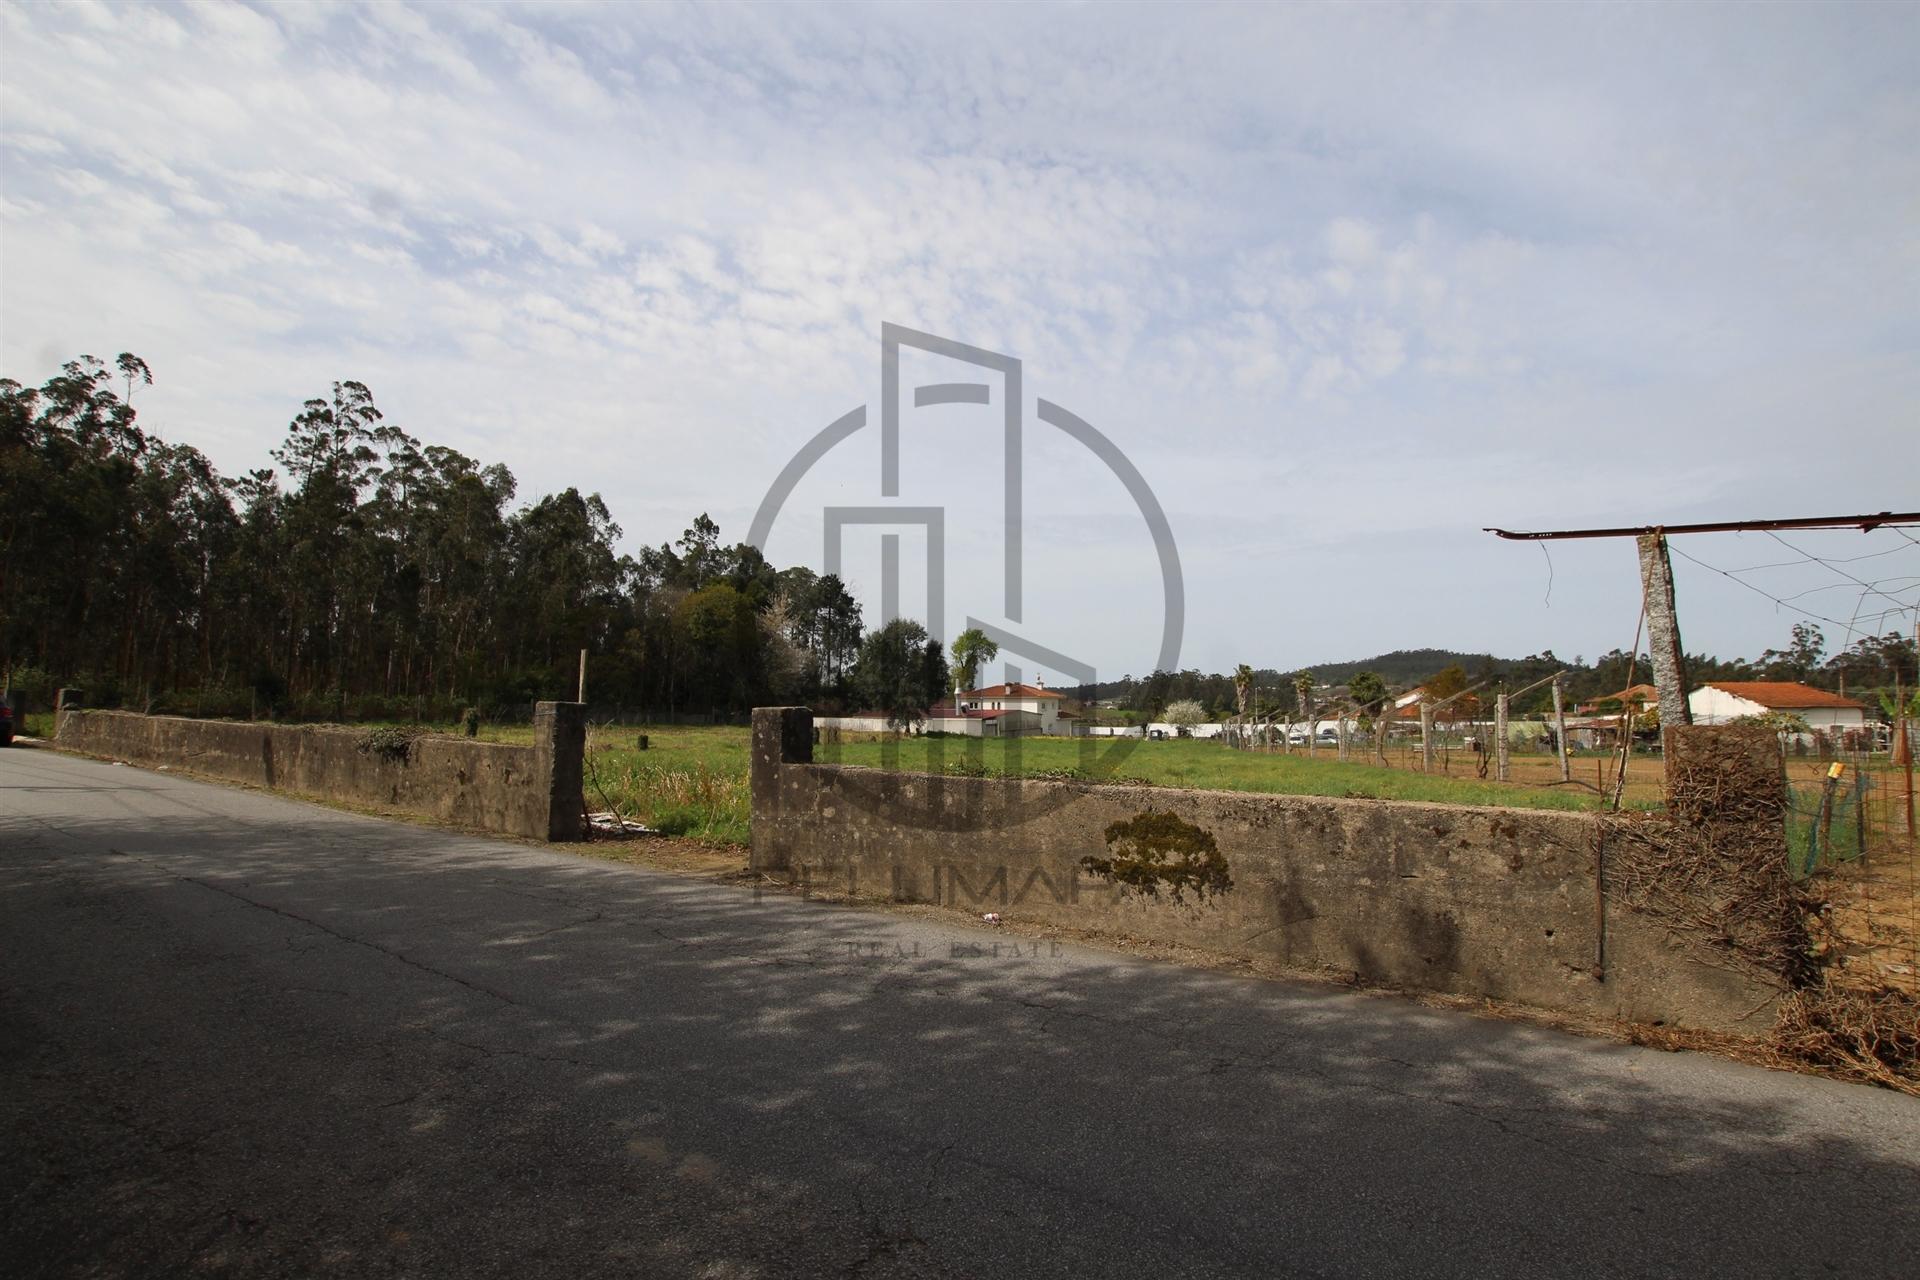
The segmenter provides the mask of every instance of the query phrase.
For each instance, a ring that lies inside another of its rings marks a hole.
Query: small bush
[[[389,761],[404,764],[409,762],[416,742],[424,733],[416,727],[408,726],[387,726],[372,730],[361,736],[356,745],[362,755],[376,755]]]

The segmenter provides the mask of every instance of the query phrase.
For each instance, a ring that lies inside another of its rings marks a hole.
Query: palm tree
[[[1249,730],[1248,711],[1248,701],[1254,674],[1252,668],[1246,663],[1237,664],[1233,677],[1240,728],[1237,733],[1244,734]]]
[[[1314,743],[1314,728],[1311,718],[1311,702],[1315,679],[1310,671],[1304,669],[1295,674],[1293,682],[1298,699],[1301,718],[1307,726],[1308,737],[1307,742],[1309,753],[1313,753]]]

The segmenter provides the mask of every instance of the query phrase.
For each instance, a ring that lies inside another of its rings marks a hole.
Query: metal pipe
[[[1514,531],[1491,527],[1482,529],[1505,539],[1534,541],[1613,537],[1637,537],[1662,532],[1666,534],[1835,528],[1857,528],[1866,531],[1893,524],[1920,524],[1920,513],[1901,513],[1883,512],[1873,515],[1815,517],[1796,519],[1737,521],[1558,531]]]

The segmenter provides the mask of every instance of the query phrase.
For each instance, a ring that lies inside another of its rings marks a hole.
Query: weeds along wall
[[[527,746],[472,742],[461,738],[318,726],[282,726],[251,722],[198,720],[76,708],[68,695],[56,721],[55,743],[60,749],[152,767],[160,766],[324,800],[419,814],[481,830],[550,841],[585,839],[581,783],[585,726],[584,709],[576,703],[541,703],[537,709],[535,743]]]
[[[811,716],[805,709],[767,708],[755,712],[752,754],[752,865],[762,872],[850,896],[916,902],[1192,947],[1371,984],[1463,994],[1579,1013],[1765,1037],[1785,984],[1747,966],[1723,963],[1672,932],[1658,917],[1604,893],[1606,830],[1593,816],[1576,813],[1031,780],[916,775],[812,764]]]

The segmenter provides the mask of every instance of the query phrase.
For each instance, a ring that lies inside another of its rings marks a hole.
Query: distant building
[[[1866,721],[1866,705],[1849,698],[1793,681],[1723,681],[1703,684],[1688,696],[1689,707],[1695,724],[1723,724],[1746,717],[1781,712],[1799,716],[1816,732],[1864,728]]]
[[[1576,709],[1577,714],[1599,714],[1609,712],[1617,714],[1622,709],[1639,710],[1660,705],[1658,692],[1654,684],[1634,684],[1620,692],[1604,695],[1581,704]]]
[[[1012,683],[990,686],[960,693],[957,702],[957,714],[964,715],[1013,711],[1030,713],[1037,718],[1037,727],[1030,731],[1045,734],[1066,734],[1074,732],[1076,716],[1063,710],[1064,696],[1039,684]],[[947,704],[943,709],[947,714],[955,714],[954,704]]]
[[[1034,713],[1013,709],[956,712],[951,703],[933,705],[924,719],[912,723],[903,730],[906,734],[942,733],[978,737],[1005,737],[1029,735],[1039,732],[1039,717]],[[870,711],[848,715],[815,717],[814,725],[819,729],[857,733],[892,733],[885,712]]]

